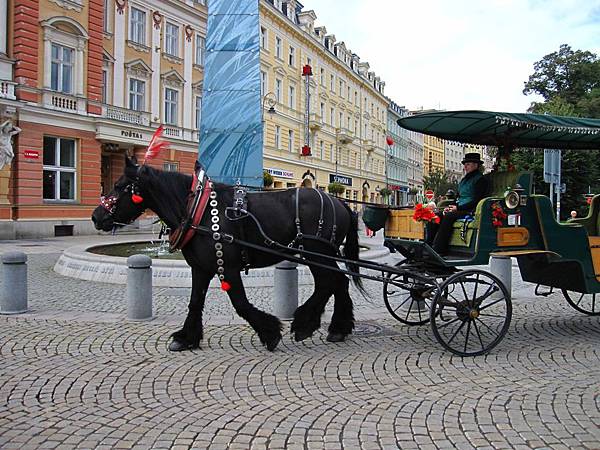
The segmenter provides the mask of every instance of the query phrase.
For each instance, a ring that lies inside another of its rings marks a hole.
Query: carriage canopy
[[[581,118],[522,113],[513,113],[473,110],[462,110],[460,111],[444,111],[425,113],[402,118],[397,121],[403,128],[448,140],[480,145],[488,145],[506,148],[525,147],[567,149],[600,149],[600,119]]]

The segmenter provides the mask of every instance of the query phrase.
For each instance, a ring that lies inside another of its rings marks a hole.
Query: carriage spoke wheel
[[[569,304],[571,306],[578,311],[588,315],[595,316],[600,315],[600,294],[594,293],[581,293],[562,289],[563,295]]]
[[[437,292],[438,286],[434,279],[431,279],[408,272],[404,274],[395,274],[387,272],[383,286],[384,303],[387,309],[394,318],[402,323],[409,325],[419,325],[426,324],[430,319],[430,310],[433,299]]]
[[[496,276],[481,270],[466,270],[457,273],[448,278],[441,284],[439,293],[433,301],[431,312],[431,323],[434,335],[443,347],[455,354],[462,356],[475,356],[485,354],[495,347],[503,338],[507,331],[510,324],[512,313],[512,307],[509,293],[503,283]]]

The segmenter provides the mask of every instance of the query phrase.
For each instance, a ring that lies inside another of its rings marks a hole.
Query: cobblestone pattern
[[[367,300],[355,294],[357,331],[346,343],[327,344],[321,331],[303,343],[295,343],[287,333],[275,353],[266,352],[249,326],[234,324],[233,311],[223,293],[213,290],[207,305],[207,325],[202,350],[171,354],[165,349],[174,323],[183,320],[189,290],[155,289],[155,309],[160,320],[144,323],[125,322],[124,287],[90,283],[56,276],[51,270],[57,254],[29,255],[31,314],[0,317],[0,449],[79,448],[272,449],[523,448],[600,448],[600,374],[598,370],[600,333],[598,318],[584,316],[569,308],[560,295],[533,299],[529,288],[515,281],[514,317],[507,337],[489,356],[462,360],[443,351],[428,326],[406,327],[392,320],[384,310],[379,284],[369,284],[370,295]],[[253,303],[269,310],[269,289],[249,289]]]

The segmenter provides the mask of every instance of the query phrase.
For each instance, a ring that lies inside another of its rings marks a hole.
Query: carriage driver
[[[427,242],[438,254],[443,255],[447,254],[449,242],[453,229],[453,223],[458,219],[473,213],[479,201],[487,195],[488,189],[488,181],[482,174],[481,169],[483,162],[480,157],[480,153],[466,153],[462,162],[465,173],[458,186],[458,198],[455,204],[451,204],[438,213],[441,219],[439,225],[431,222],[427,224]]]

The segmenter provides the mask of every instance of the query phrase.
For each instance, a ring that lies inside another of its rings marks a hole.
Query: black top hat
[[[466,164],[464,163],[471,162],[481,164],[483,164],[483,161],[482,161],[479,153],[466,153],[461,163],[462,164]]]

